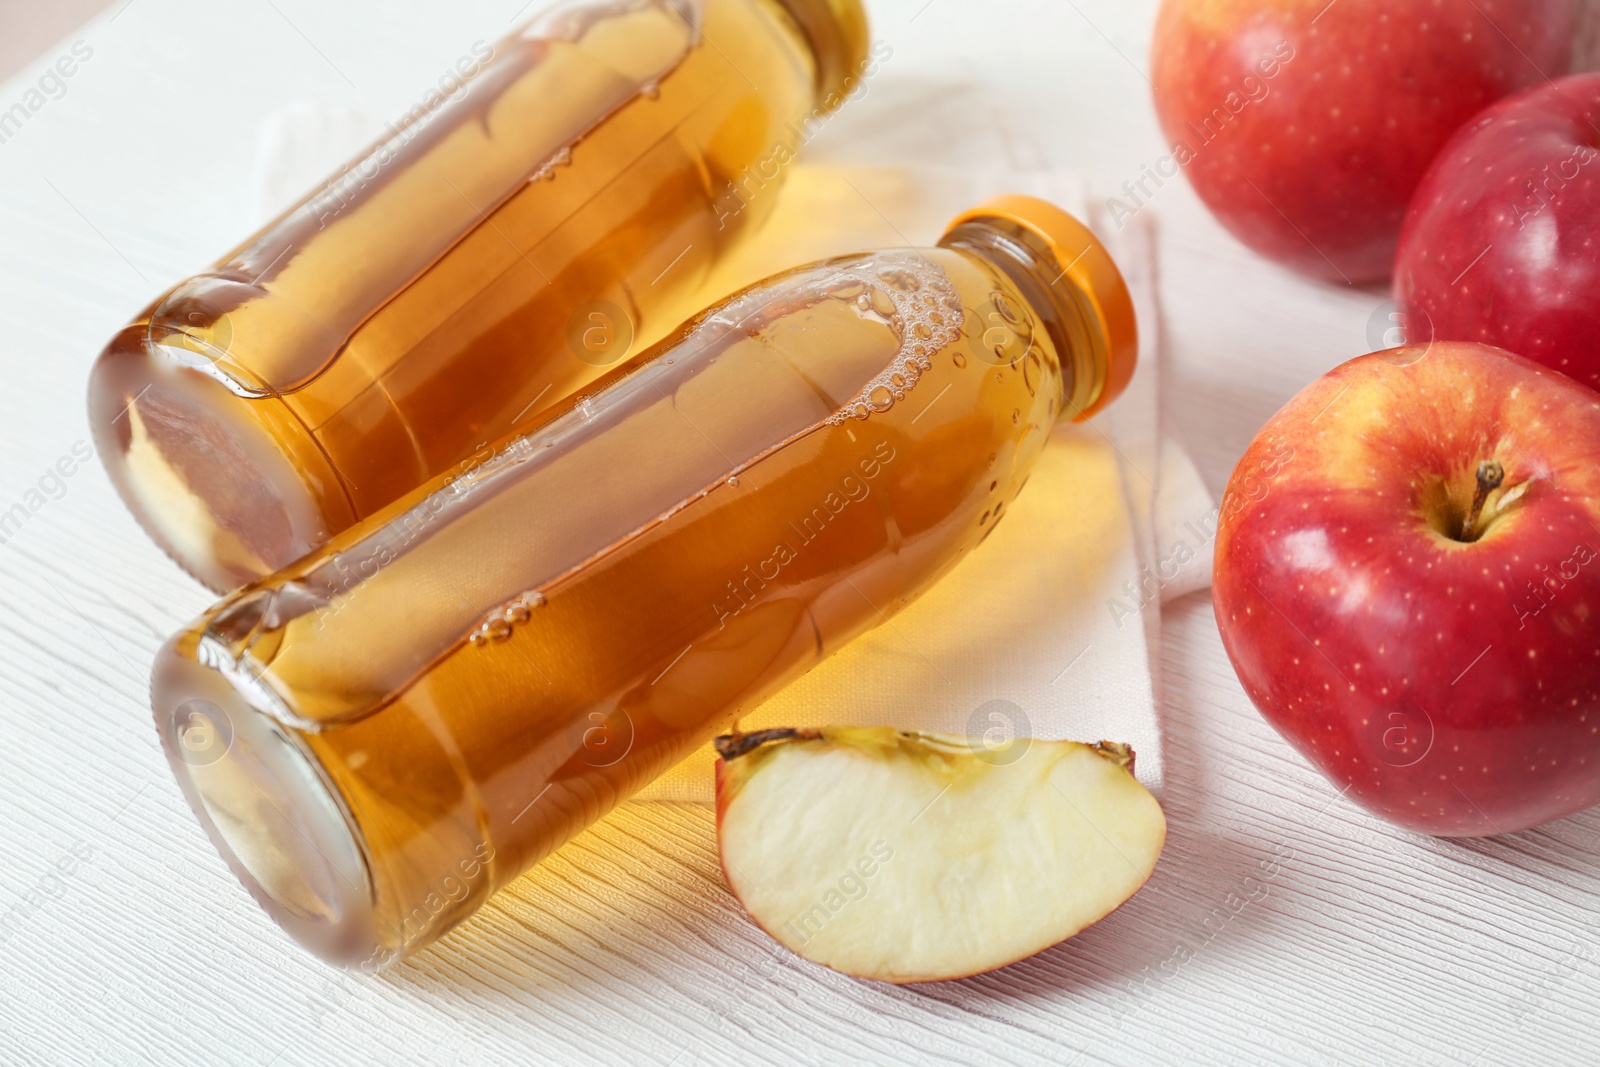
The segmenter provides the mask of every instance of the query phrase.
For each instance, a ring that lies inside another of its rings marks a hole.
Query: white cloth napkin
[[[1133,745],[1140,781],[1159,792],[1164,772],[1153,682],[1162,601],[1209,585],[1216,507],[1187,454],[1163,430],[1159,392],[1162,345],[1152,236],[1143,212],[1118,231],[1103,233],[1134,294],[1141,335],[1140,365],[1124,396],[1087,425],[1063,425],[1054,432],[1029,482],[993,534],[935,586],[888,622],[855,641],[740,720],[744,729],[836,723],[880,724],[974,735],[1113,740]],[[866,248],[933,245],[955,213],[1003,191],[1040,195],[1094,224],[1081,180],[1062,173],[830,167],[793,165],[762,232],[718,266],[702,290],[708,300],[789,266]],[[378,125],[342,110],[300,103],[269,119],[261,139],[256,194],[262,221],[273,216],[376,134]],[[661,800],[710,800],[714,754],[707,746],[643,790],[642,798]]]

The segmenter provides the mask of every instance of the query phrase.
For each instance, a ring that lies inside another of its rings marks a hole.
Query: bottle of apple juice
[[[113,338],[94,366],[89,393],[90,426],[114,484],[145,529],[174,560],[215,591],[228,590],[287,564],[436,475],[470,463],[477,449],[666,332],[704,301],[682,305],[721,255],[769,210],[787,162],[836,106],[874,72],[884,47],[869,50],[860,0],[581,0],[546,13],[494,44],[475,46],[448,94],[430,91],[385,138],[211,268],[174,286]]]
[[[902,607],[995,529],[1059,419],[1083,419],[1118,395],[1131,373],[1137,347],[1131,299],[1109,255],[1083,225],[1046,202],[1011,196],[964,212],[933,248],[868,251],[795,269],[739,292],[493,447],[468,475],[437,478],[288,567],[227,597],[164,647],[155,666],[154,711],[172,768],[209,835],[256,899],[297,939],[327,959],[376,969],[435,940],[508,882],[777,689]]]

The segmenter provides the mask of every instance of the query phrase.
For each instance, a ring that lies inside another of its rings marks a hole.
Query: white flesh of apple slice
[[[898,983],[949,979],[980,973],[1035,954],[1098,921],[1134,894],[1150,876],[1164,843],[1165,819],[1158,802],[1131,774],[1132,753],[1126,746],[1038,740],[1015,742],[1021,753],[988,751],[981,740],[880,728],[830,727],[819,730],[771,731],[718,739],[724,758],[717,766],[719,847],[726,880],[752,919],[796,954],[847,974]]]

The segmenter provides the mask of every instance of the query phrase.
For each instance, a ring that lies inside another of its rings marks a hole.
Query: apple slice
[[[897,983],[944,980],[981,973],[1027,957],[1072,936],[1110,913],[1146,883],[1164,844],[1165,818],[1157,801],[1132,775],[1134,754],[1126,745],[1021,739],[997,751],[980,739],[871,727],[766,730],[717,738],[717,813],[720,859],[729,886],[754,921],[796,954],[847,974]]]

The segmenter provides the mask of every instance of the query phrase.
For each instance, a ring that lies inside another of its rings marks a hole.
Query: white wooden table
[[[48,52],[50,62],[81,39],[93,54],[0,148],[0,506],[41,504],[0,550],[0,1063],[302,1064],[413,1063],[1283,1063],[1600,1063],[1599,813],[1510,837],[1456,844],[1393,831],[1346,803],[1257,717],[1228,669],[1204,595],[1167,608],[1161,686],[1168,747],[1169,846],[1151,883],[1130,904],[1076,940],[988,977],[902,989],[853,981],[789,957],[744,920],[718,876],[710,811],[692,805],[630,805],[521,880],[439,947],[376,980],[345,977],[303,954],[250,902],[200,833],[160,757],[147,702],[147,666],[160,641],[210,601],[137,530],[95,462],[58,479],[46,475],[86,437],[83,385],[94,352],[134,309],[248,233],[256,123],[297,96],[400,114],[432,73],[505,27],[523,1],[132,0]],[[866,96],[814,143],[813,159],[864,163],[1005,164],[1082,170],[1104,196],[1164,153],[1144,78],[1152,0],[886,0],[872,4],[876,34],[895,50]],[[1224,234],[1180,181],[1156,195],[1174,372],[1165,385],[1177,426],[1217,490],[1255,428],[1305,381],[1368,347],[1368,320],[1386,295],[1313,286],[1257,260]],[[37,85],[37,64],[0,86],[0,111]]]

